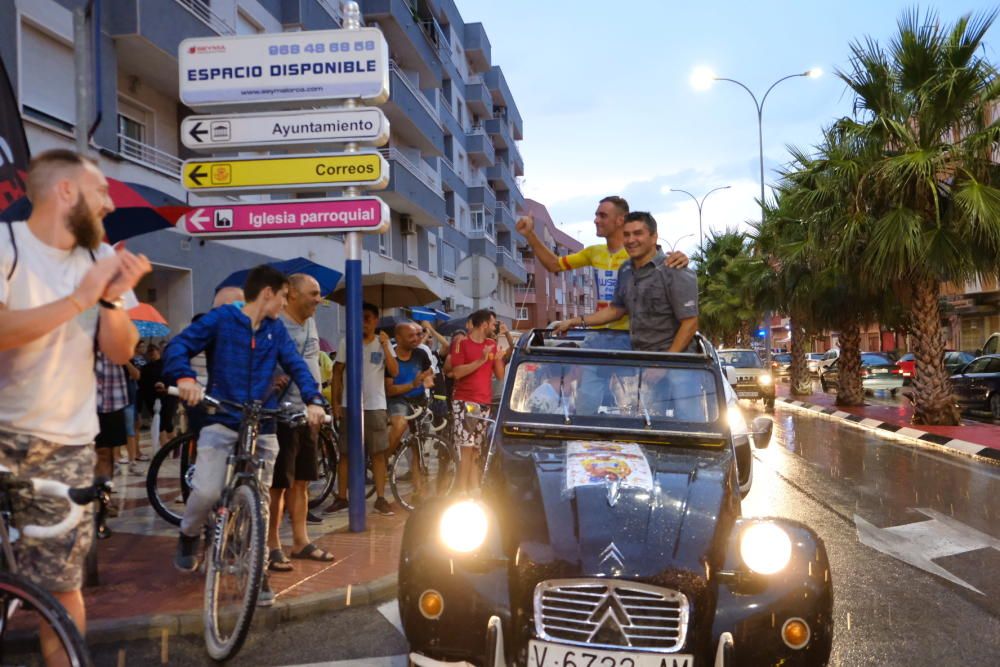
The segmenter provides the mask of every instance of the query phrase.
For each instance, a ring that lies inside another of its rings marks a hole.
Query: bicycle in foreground
[[[306,416],[301,412],[290,412],[287,408],[269,409],[260,400],[243,404],[205,395],[201,404],[210,409],[231,411],[241,415],[238,437],[227,460],[222,492],[213,512],[214,521],[206,527],[205,551],[202,562],[206,578],[203,609],[206,650],[214,660],[228,660],[239,651],[248,634],[262,584],[265,557],[266,535],[262,504],[269,500],[261,495],[261,475],[264,463],[257,453],[257,442],[261,421],[274,418],[292,425],[302,423]],[[177,389],[171,386],[167,392],[177,396]]]
[[[450,493],[456,478],[457,454],[453,446],[436,434],[447,428],[447,421],[435,427],[433,413],[429,407],[432,397],[428,393],[425,405],[408,404],[411,411],[406,417],[409,427],[390,463],[389,477],[390,487],[397,502],[409,511],[434,498],[444,497]]]
[[[61,643],[61,653],[49,654],[50,661],[56,662],[62,657],[62,663],[75,667],[89,667],[92,663],[85,643],[71,617],[56,599],[48,592],[19,574],[19,568],[13,552],[13,544],[23,536],[38,539],[55,539],[74,529],[84,517],[85,506],[99,500],[101,513],[107,507],[112,487],[109,481],[102,479],[87,487],[72,488],[54,480],[16,477],[8,468],[0,466],[0,538],[3,560],[0,570],[0,664],[43,664],[37,638],[44,627]],[[66,500],[69,508],[66,517],[58,523],[46,526],[36,525],[19,526],[16,520],[18,512],[38,497]]]

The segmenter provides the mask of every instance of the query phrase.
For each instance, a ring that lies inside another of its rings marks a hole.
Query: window
[[[437,237],[432,234],[428,234],[428,251],[429,261],[428,272],[432,275],[436,275],[438,270],[438,254]]]
[[[527,307],[518,307],[516,311],[515,320],[523,321],[528,319],[528,311]]]
[[[418,263],[418,237],[417,233],[412,233],[404,236],[405,244],[407,266],[417,267]]]
[[[146,144],[146,128],[145,124],[126,115],[120,113],[118,116],[118,133],[123,137],[134,142]]]
[[[473,208],[470,212],[471,231],[476,232],[484,232],[486,226],[485,219],[486,221],[485,211],[480,208]]]
[[[378,242],[379,254],[384,257],[391,259],[391,241],[392,227],[385,232],[378,235]]]
[[[27,113],[58,125],[65,129],[72,129],[75,122],[75,70],[72,46],[27,22],[22,22],[21,49],[19,61],[21,102]]]
[[[263,32],[263,28],[251,17],[245,12],[241,10],[238,10],[236,20],[236,34],[241,35],[259,34]]]
[[[457,263],[456,256],[457,258],[456,248],[449,243],[445,242],[443,246],[442,261],[442,275],[448,282],[454,282]]]

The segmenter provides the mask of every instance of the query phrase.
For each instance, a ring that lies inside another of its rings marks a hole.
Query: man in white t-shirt
[[[57,149],[38,154],[31,162],[27,176],[28,195],[34,206],[28,221],[0,225],[0,464],[20,476],[54,479],[75,487],[92,484],[95,456],[92,444],[98,430],[94,348],[99,348],[113,364],[125,364],[131,357],[139,335],[124,308],[136,304],[131,290],[151,268],[147,258],[103,244],[103,218],[114,210],[107,181],[94,162],[71,151]],[[39,540],[22,536],[13,546],[21,573],[51,592],[72,616],[82,633],[85,629],[85,611],[81,592],[84,557],[92,541],[93,523],[88,512],[77,528],[61,539]],[[35,501],[19,513],[19,523],[49,525],[65,518],[65,502]],[[41,639],[44,658],[54,662],[60,643],[43,623]]]
[[[377,306],[365,302],[362,313],[363,357],[364,365],[362,395],[363,419],[362,433],[365,452],[371,456],[375,488],[377,495],[376,510],[381,512],[389,506],[384,496],[387,466],[386,455],[389,445],[387,404],[384,382],[386,376],[395,377],[398,373],[398,365],[388,336],[383,332],[375,335],[380,315]],[[348,426],[346,416],[347,397],[344,391],[344,376],[346,357],[346,339],[342,339],[339,344],[333,371],[332,390],[334,416],[341,420],[339,449],[341,454],[338,470],[338,492],[334,502],[324,513],[333,513],[346,509],[349,505],[347,496],[348,474]]]

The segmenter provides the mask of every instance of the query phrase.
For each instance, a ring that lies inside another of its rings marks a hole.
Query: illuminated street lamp
[[[669,192],[679,192],[688,195],[696,204],[698,209],[699,227],[699,251],[704,255],[704,238],[702,226],[702,216],[704,203],[708,196],[715,192],[721,190],[728,189],[732,186],[727,185],[714,188],[704,195],[700,200],[694,195],[686,190],[680,189],[670,188]]]
[[[822,70],[818,68],[813,68],[807,71],[788,75],[780,78],[770,85],[760,99],[743,83],[734,79],[717,76],[711,68],[700,66],[693,70],[690,79],[690,83],[695,90],[704,91],[709,89],[715,81],[726,81],[737,85],[747,92],[753,100],[757,113],[759,152],[759,171],[761,219],[763,223],[765,212],[765,189],[762,123],[763,117],[763,107],[770,92],[779,84],[789,79],[800,77],[817,78],[822,75]],[[766,365],[770,369],[772,344],[771,327],[771,312],[766,312],[765,317],[766,343]]]

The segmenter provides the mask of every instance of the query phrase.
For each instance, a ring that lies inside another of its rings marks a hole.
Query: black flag
[[[14,202],[26,195],[25,180],[30,154],[21,118],[18,104],[5,67],[0,58],[0,72],[3,76],[0,80],[0,212]]]

